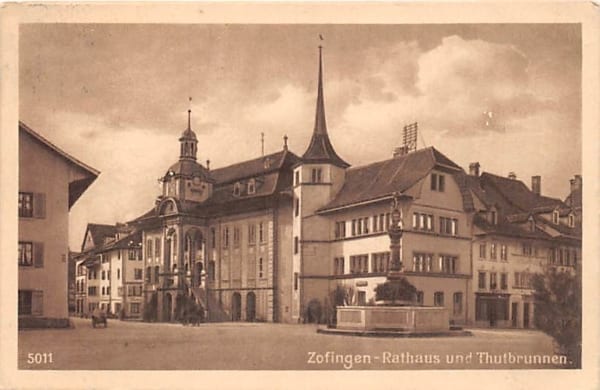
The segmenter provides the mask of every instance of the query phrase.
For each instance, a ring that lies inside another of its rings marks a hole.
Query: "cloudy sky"
[[[389,158],[394,146],[400,146],[404,124],[419,122],[419,147],[433,145],[466,169],[471,161],[479,161],[484,171],[505,175],[512,170],[529,185],[531,175],[542,175],[542,193],[563,199],[568,193],[568,179],[581,172],[581,38],[579,25],[497,25],[144,25],[38,24],[20,26],[20,119],[64,149],[103,173],[71,210],[71,249],[79,249],[86,222],[111,223],[130,220],[149,209],[160,190],[157,180],[178,157],[178,137],[187,125],[188,97],[192,96],[192,126],[199,138],[199,160],[210,159],[213,168],[260,156],[260,133],[264,131],[266,153],[281,150],[283,135],[288,134],[290,149],[300,155],[305,150],[312,130],[316,92],[318,35],[324,35],[325,103],[330,136],[339,155],[354,166]]]

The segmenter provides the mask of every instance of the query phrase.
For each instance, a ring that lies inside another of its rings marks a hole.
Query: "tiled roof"
[[[106,238],[110,238],[114,239],[117,232],[117,229],[115,225],[99,224],[90,223],[87,225],[87,229],[90,233],[92,237],[95,246],[102,246]]]
[[[136,231],[131,234],[126,236],[115,242],[110,243],[101,248],[99,252],[116,249],[128,249],[132,244],[137,245],[141,244],[142,238],[142,231]]]
[[[240,180],[280,170],[286,162],[292,165],[300,161],[299,157],[287,150],[283,150],[272,154],[246,161],[213,170],[209,173],[215,179],[218,185],[228,184]]]
[[[533,232],[520,226],[518,223],[501,222],[500,220],[498,224],[491,224],[484,218],[480,215],[475,215],[474,220],[474,224],[486,234],[494,234],[518,237],[540,239],[548,239],[552,237],[537,229]]]
[[[335,198],[319,211],[324,211],[339,207],[390,196],[395,192],[403,193],[423,178],[437,165],[443,165],[454,169],[460,173],[461,168],[433,147],[429,147],[401,156],[363,166],[351,168],[346,171],[346,178],[343,186]]]
[[[507,178],[484,172],[480,178],[482,186],[485,190],[490,185],[495,187],[498,191],[510,205],[518,210],[527,211],[537,208],[556,207],[564,207],[565,205],[561,200],[544,196],[538,195],[531,191],[522,181],[514,179]]]
[[[582,189],[580,188],[576,188],[568,195],[564,202],[568,206],[572,208],[581,208],[582,206]]]

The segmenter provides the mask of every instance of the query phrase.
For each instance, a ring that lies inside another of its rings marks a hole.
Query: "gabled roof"
[[[343,186],[336,196],[330,203],[323,207],[318,211],[326,211],[340,207],[391,196],[395,192],[403,193],[409,189],[426,176],[435,167],[451,168],[456,173],[463,171],[460,167],[433,147],[428,147],[405,155],[374,163],[368,165],[350,168],[346,172],[346,178]]]
[[[88,223],[85,236],[86,238],[88,231],[91,236],[95,247],[100,247],[104,245],[106,239],[109,238],[114,239],[117,232],[117,229],[115,225],[100,224]],[[85,241],[82,246],[85,245]]]
[[[308,148],[302,156],[302,161],[306,163],[328,163],[343,168],[351,166],[338,156],[333,147],[328,137],[325,112],[323,91],[322,68],[322,62],[321,47],[319,47],[319,61],[318,88],[314,130]]]
[[[131,245],[140,245],[142,241],[142,231],[138,230],[129,235],[126,236],[117,241],[109,243],[102,247],[98,252],[102,252],[110,250],[119,249],[127,249],[131,247]]]
[[[23,122],[19,120],[19,130],[27,134],[44,146],[62,158],[68,163],[78,168],[83,174],[83,178],[69,182],[69,208],[74,204],[85,191],[96,179],[101,172],[84,163],[61,149],[33,130]]]

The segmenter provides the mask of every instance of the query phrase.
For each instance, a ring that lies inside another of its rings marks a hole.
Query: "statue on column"
[[[400,194],[394,191],[391,210],[391,220],[388,229],[388,234],[390,238],[391,266],[389,274],[395,274],[402,273],[403,268],[402,261],[402,256],[401,252],[402,248],[401,241],[403,233],[402,210],[400,203]]]

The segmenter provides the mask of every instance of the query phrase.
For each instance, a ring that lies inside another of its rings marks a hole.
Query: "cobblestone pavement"
[[[90,320],[74,318],[75,328],[66,330],[27,330],[19,332],[19,369],[74,369],[123,370],[134,369],[165,370],[239,369],[283,370],[404,369],[557,368],[561,365],[529,360],[547,358],[557,363],[558,357],[553,355],[552,341],[548,336],[534,330],[471,329],[473,337],[401,338],[380,338],[317,334],[315,325],[300,325],[253,323],[212,323],[193,327],[174,324],[109,321],[108,328],[92,328]],[[36,353],[52,353],[52,362],[28,363]]]

